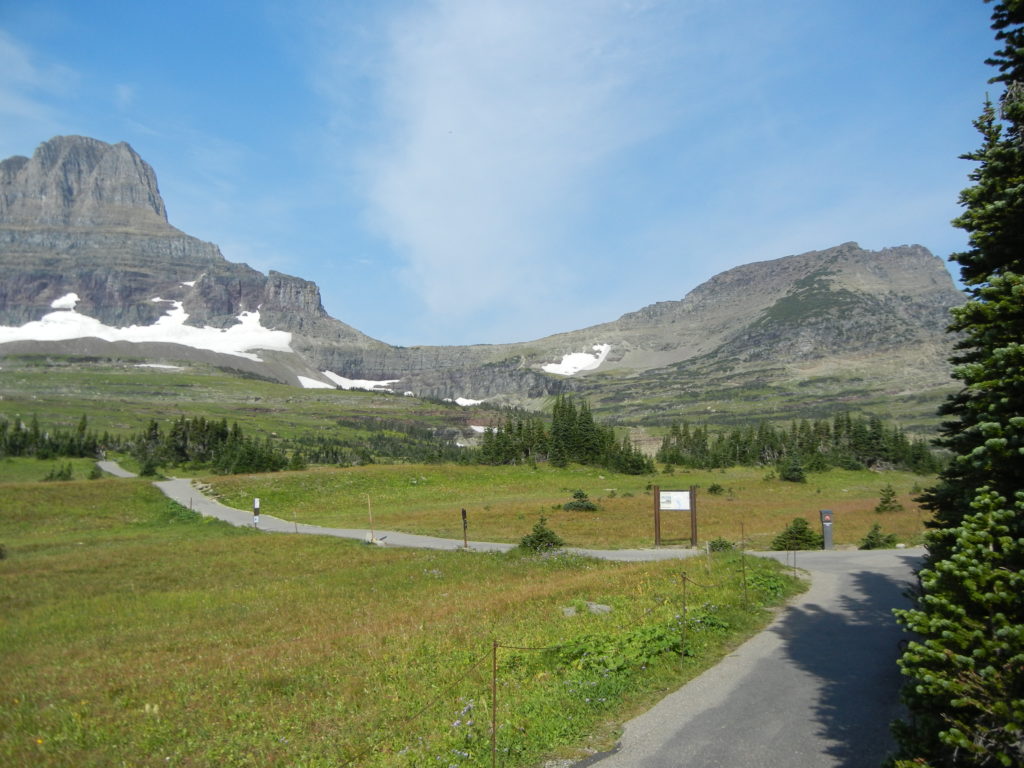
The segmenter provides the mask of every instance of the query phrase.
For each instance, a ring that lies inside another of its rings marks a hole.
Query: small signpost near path
[[[696,486],[690,486],[689,490],[663,490],[658,486],[653,486],[652,490],[654,510],[654,546],[661,546],[661,511],[690,511],[690,547],[696,547],[698,539],[697,526],[697,517]]]

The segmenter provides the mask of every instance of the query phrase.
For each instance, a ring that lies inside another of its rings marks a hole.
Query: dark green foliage
[[[736,548],[734,543],[722,537],[718,537],[709,541],[708,546],[711,551],[730,551]]]
[[[590,500],[587,494],[581,489],[577,489],[573,494],[573,500],[564,504],[562,508],[567,511],[594,511],[598,510],[598,506],[594,502]]]
[[[874,511],[879,514],[893,512],[898,512],[903,510],[903,506],[896,499],[896,493],[893,487],[889,483],[881,489],[879,503],[875,506]]]
[[[803,518],[796,518],[772,541],[770,549],[778,551],[822,549],[823,545],[823,535],[812,530],[807,520]]]
[[[514,464],[547,460],[552,466],[563,467],[576,463],[602,467],[625,474],[645,474],[654,472],[653,462],[626,438],[620,442],[616,440],[614,429],[597,424],[594,420],[589,405],[584,401],[578,404],[572,396],[559,395],[554,402],[550,429],[546,428],[541,418],[516,413],[510,416],[504,425],[484,433],[480,454],[480,461],[488,464]]]
[[[717,483],[713,483],[707,488],[707,492],[712,495],[722,495],[725,491],[724,487]]]
[[[565,546],[565,541],[547,526],[546,518],[542,515],[534,525],[530,533],[524,536],[520,541],[519,548],[533,552],[545,552],[555,550]]]
[[[902,695],[913,716],[895,728],[901,744],[901,757],[909,760],[921,758],[933,766],[1019,766],[1024,756],[1024,580],[1024,491],[1012,503],[995,493],[983,488],[956,532],[948,556],[920,572],[921,592],[917,609],[897,612],[901,622],[916,636],[900,660],[901,671],[915,682],[905,687]]]
[[[73,479],[73,469],[71,463],[56,465],[43,479],[43,481],[69,481]]]
[[[62,458],[94,458],[100,455],[103,444],[100,437],[88,430],[86,416],[82,416],[74,429],[49,428],[44,430],[41,426],[37,417],[33,415],[28,425],[21,421],[12,423],[0,417],[0,457],[33,456],[41,459]]]
[[[923,494],[924,506],[934,513],[927,541],[929,552],[915,609],[898,613],[902,623],[917,636],[899,661],[908,682],[902,694],[911,716],[894,728],[899,742],[898,758],[908,765],[955,766],[1018,766],[1024,763],[1024,514],[1024,277],[1024,0],[1004,0],[993,5],[993,28],[1003,46],[990,61],[1000,72],[993,80],[1007,84],[998,110],[988,101],[975,125],[982,137],[982,148],[962,156],[977,164],[970,175],[973,185],[961,192],[962,215],[953,223],[968,233],[970,250],[950,256],[960,267],[969,302],[954,311],[950,330],[959,333],[953,374],[963,387],[942,406],[945,421],[939,444],[954,454],[938,485]]]
[[[894,548],[897,542],[897,538],[895,534],[882,534],[880,523],[874,523],[866,536],[861,541],[858,549],[864,550]]]
[[[807,479],[803,464],[798,457],[791,457],[780,462],[778,466],[778,473],[779,479],[787,482],[804,483]]]
[[[763,423],[756,427],[743,427],[711,437],[706,426],[692,426],[686,422],[672,426],[656,456],[657,460],[667,464],[702,469],[722,468],[739,465],[776,465],[786,461],[798,461],[806,472],[817,472],[833,467],[856,470],[871,466],[900,468],[923,474],[933,474],[940,469],[940,462],[924,440],[910,440],[900,428],[887,426],[878,418],[863,419],[841,414],[830,420],[793,422],[788,430]]]
[[[661,655],[670,652],[678,654],[682,653],[680,629],[673,621],[660,624],[640,626],[622,633],[603,632],[584,635],[562,644],[553,653],[559,666],[603,672],[612,672],[641,667],[654,661]]]

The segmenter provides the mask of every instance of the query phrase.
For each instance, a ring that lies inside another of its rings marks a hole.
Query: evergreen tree
[[[811,529],[810,525],[805,518],[795,518],[782,532],[773,539],[770,548],[775,551],[790,550],[804,550],[821,549],[823,545],[823,536]]]
[[[881,490],[879,503],[875,506],[874,511],[880,514],[885,513],[902,511],[903,507],[898,501],[896,497],[896,492],[891,484],[886,484]]]
[[[948,417],[940,442],[955,455],[938,484],[924,496],[925,505],[934,512],[926,569],[921,572],[921,593],[914,610],[901,613],[901,621],[921,638],[910,643],[899,664],[910,681],[903,692],[912,717],[896,727],[901,757],[909,764],[940,766],[1024,765],[1024,583],[1020,574],[1024,558],[1024,384],[1024,58],[1024,0],[1004,0],[994,5],[993,26],[1004,46],[989,62],[1001,71],[993,80],[1006,84],[999,113],[989,101],[975,124],[982,137],[982,148],[963,157],[978,164],[970,175],[973,185],[960,194],[964,212],[954,223],[969,233],[969,250],[950,257],[959,263],[969,301],[955,312],[951,330],[959,333],[954,375],[963,387],[942,406]]]
[[[958,766],[1020,766],[1024,760],[1024,576],[1024,492],[1018,494],[1014,504],[984,487],[958,528],[948,556],[935,562],[920,573],[922,595],[917,609],[897,612],[902,623],[919,638],[911,642],[899,662],[903,673],[915,681],[904,689],[904,699],[912,714],[911,720],[895,725],[905,765]]]

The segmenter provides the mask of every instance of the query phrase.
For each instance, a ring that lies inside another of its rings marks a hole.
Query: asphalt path
[[[910,550],[799,552],[797,566],[810,572],[810,589],[783,609],[772,624],[711,669],[661,701],[657,706],[626,724],[617,750],[609,755],[597,755],[577,765],[601,768],[827,768],[877,768],[894,747],[888,725],[900,712],[898,692],[902,680],[895,663],[903,636],[890,611],[909,604],[904,594],[925,551],[917,548]],[[792,562],[790,553],[771,553],[780,560]]]
[[[390,530],[333,528],[306,524],[266,514],[262,508],[257,522],[252,510],[241,510],[227,506],[206,496],[194,486],[190,479],[173,478],[168,480],[154,482],[155,486],[171,499],[203,515],[216,518],[237,526],[248,526],[275,533],[292,533],[330,536],[368,541],[380,545],[442,550],[467,549],[480,552],[505,552],[514,548],[515,544],[461,540],[419,535]],[[641,561],[679,559],[700,554],[699,550],[678,548],[601,550],[569,548],[565,551],[597,558],[622,561]]]

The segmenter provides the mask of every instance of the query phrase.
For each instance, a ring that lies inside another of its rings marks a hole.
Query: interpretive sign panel
[[[659,491],[660,509],[664,511],[669,510],[686,511],[690,510],[690,491],[668,490],[670,491]]]

